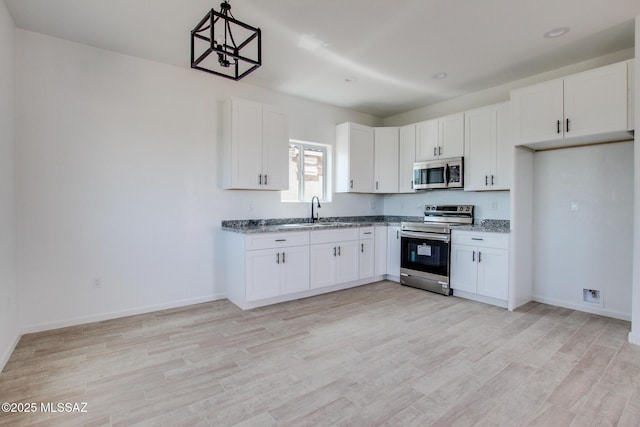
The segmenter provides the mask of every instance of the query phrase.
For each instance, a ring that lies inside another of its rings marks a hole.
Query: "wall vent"
[[[583,289],[583,302],[584,302],[602,307],[603,306],[602,299],[601,291],[600,290],[590,289]]]

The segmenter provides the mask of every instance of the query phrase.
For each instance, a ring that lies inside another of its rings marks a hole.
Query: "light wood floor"
[[[453,297],[445,297],[387,282],[380,283],[288,303],[242,312],[226,300],[24,336],[0,377],[0,402],[87,402],[87,414],[0,414],[0,425],[190,425],[295,426],[314,425],[359,426],[389,425],[404,426],[610,426],[640,426],[640,348],[626,343],[630,323],[532,302],[515,313]]]

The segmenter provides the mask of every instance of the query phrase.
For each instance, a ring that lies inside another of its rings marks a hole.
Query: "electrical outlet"
[[[102,288],[102,282],[100,278],[94,278],[93,281],[93,287],[94,289],[98,289]]]

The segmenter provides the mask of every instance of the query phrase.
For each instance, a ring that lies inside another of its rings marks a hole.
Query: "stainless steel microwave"
[[[464,171],[463,157],[457,157],[455,158],[443,159],[419,162],[414,163],[414,190],[432,189],[464,188],[464,179],[463,175]]]

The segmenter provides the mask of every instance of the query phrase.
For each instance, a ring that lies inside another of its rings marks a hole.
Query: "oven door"
[[[401,234],[401,274],[415,276],[436,281],[448,285],[449,281],[450,234],[438,234],[419,232],[403,231]]]

